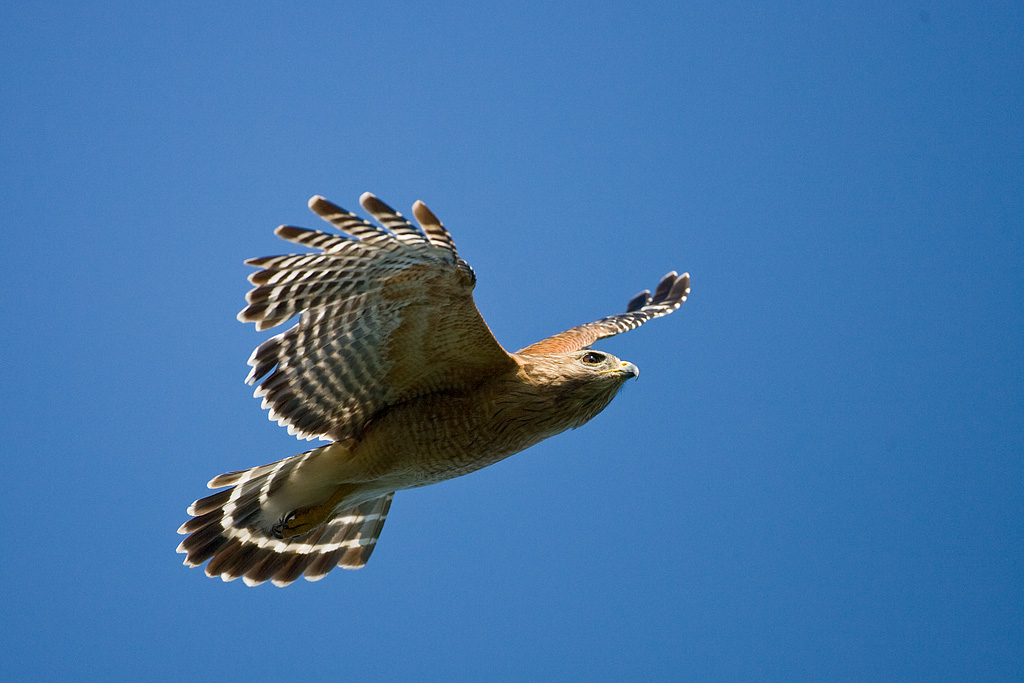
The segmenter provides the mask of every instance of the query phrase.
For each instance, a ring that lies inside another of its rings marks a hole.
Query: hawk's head
[[[524,373],[554,405],[554,409],[567,423],[564,428],[577,428],[591,419],[607,406],[628,379],[639,377],[639,371],[636,366],[605,352],[584,349],[568,353],[534,354],[521,358]]]

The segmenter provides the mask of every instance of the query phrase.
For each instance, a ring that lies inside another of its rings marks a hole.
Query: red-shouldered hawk
[[[191,567],[209,560],[205,573],[254,585],[270,580],[281,587],[300,577],[317,581],[335,567],[361,568],[372,553],[396,491],[432,484],[481,469],[567,429],[579,427],[602,411],[638,368],[607,353],[588,349],[593,342],[631,329],[678,309],[690,292],[689,275],[666,274],[652,294],[646,290],[630,301],[625,312],[568,330],[510,354],[494,338],[473,302],[474,272],[458,255],[449,233],[421,201],[412,206],[419,228],[368,192],[359,201],[381,228],[315,195],[309,208],[340,231],[340,235],[281,225],[276,235],[319,252],[250,259],[247,264],[261,269],[248,277],[254,286],[238,318],[264,331],[299,315],[296,325],[261,344],[251,355],[248,383],[261,382],[255,393],[271,416],[299,438],[332,440],[330,444],[270,464],[216,476],[207,486],[226,489],[193,503],[179,532],[188,535],[177,548]]]

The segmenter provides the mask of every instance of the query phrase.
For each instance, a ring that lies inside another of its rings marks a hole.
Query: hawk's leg
[[[356,488],[352,485],[341,486],[330,498],[323,502],[313,506],[297,509],[285,515],[273,526],[272,531],[276,538],[289,538],[307,533],[329,520],[332,514],[340,503]]]

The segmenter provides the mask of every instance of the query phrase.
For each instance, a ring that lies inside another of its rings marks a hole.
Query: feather
[[[595,341],[628,331],[637,327],[652,319],[666,315],[676,310],[688,297],[690,290],[689,273],[679,276],[673,270],[665,275],[659,282],[652,296],[647,289],[631,299],[627,305],[625,313],[609,316],[596,321],[572,328],[558,334],[535,343],[516,352],[516,356],[552,353],[568,353],[590,347]]]
[[[303,439],[353,437],[372,415],[403,396],[478,384],[486,376],[510,370],[516,363],[494,339],[475,306],[470,295],[475,278],[470,267],[458,258],[448,233],[425,207],[417,209],[425,228],[416,227],[369,192],[360,198],[362,206],[384,226],[372,224],[317,195],[309,200],[311,210],[345,234],[341,236],[290,226],[280,226],[274,233],[285,239],[323,252],[252,259],[247,263],[264,269],[249,277],[255,287],[247,294],[247,305],[238,315],[238,320],[254,323],[259,330],[269,329],[299,315],[298,324],[258,346],[250,359],[249,383],[262,382],[256,393],[275,420]],[[430,331],[431,350],[429,371],[409,374],[396,370],[395,361],[423,356],[423,329]],[[418,383],[394,385],[392,377],[418,377]],[[416,325],[404,325],[415,310]]]

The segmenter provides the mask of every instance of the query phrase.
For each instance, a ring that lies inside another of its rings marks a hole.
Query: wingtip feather
[[[331,202],[321,195],[315,195],[308,200],[308,206],[310,210],[319,216],[326,217],[346,213],[341,207]]]
[[[395,214],[397,217],[402,215],[372,193],[368,192],[364,192],[359,198],[359,202],[362,208],[373,216],[380,214]]]
[[[690,290],[690,277],[688,273],[684,273],[683,275],[678,277],[672,287],[668,295],[669,298],[674,300],[678,299],[684,301],[689,296]]]
[[[627,305],[626,312],[632,312],[641,308],[651,301],[651,290],[645,289],[630,300]]]
[[[656,287],[652,297],[652,302],[657,303],[663,302],[670,293],[678,278],[678,273],[674,270],[665,274]]]
[[[441,226],[441,222],[431,210],[420,200],[416,200],[412,207],[413,215],[420,224],[425,227],[429,225],[434,226]]]

